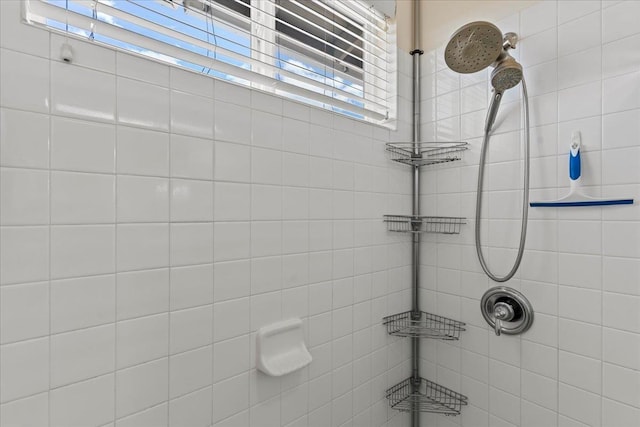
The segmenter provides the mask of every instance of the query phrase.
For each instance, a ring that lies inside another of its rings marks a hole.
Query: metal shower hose
[[[476,205],[475,226],[475,243],[477,255],[482,268],[489,278],[497,282],[506,282],[514,276],[520,265],[523,255],[526,239],[528,215],[529,183],[530,144],[529,125],[529,115],[528,96],[524,75],[521,80],[524,109],[525,145],[524,174],[524,186],[522,206],[522,218],[520,240],[517,256],[514,264],[511,270],[504,276],[500,277],[491,272],[484,258],[481,245],[480,226],[481,219],[482,197],[485,164],[491,130],[486,130],[484,135],[479,165]]]

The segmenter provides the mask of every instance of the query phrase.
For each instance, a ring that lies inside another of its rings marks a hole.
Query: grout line
[[[172,227],[171,223],[172,213],[173,184],[172,169],[172,151],[174,143],[171,132],[171,121],[169,121],[168,153],[167,160],[168,173],[169,177],[167,181],[167,189],[168,193],[167,202],[167,213],[169,222],[167,224],[168,231],[167,242],[167,257],[168,265],[166,266],[168,273],[168,297],[166,311],[167,309],[167,370],[166,374],[167,382],[166,398],[167,406],[166,408],[167,426],[169,425],[170,415],[171,377],[171,345],[172,341],[171,326],[171,322],[173,314],[171,306],[172,291],[171,268],[173,263],[171,253],[172,237]],[[171,97],[169,93],[169,114],[171,117]]]
[[[604,217],[602,213],[602,209],[600,209],[600,233],[601,237],[600,246],[600,337],[600,394],[600,425],[604,425],[604,404],[603,393],[605,377],[604,366],[604,332],[603,321],[605,313],[604,298],[604,244],[605,240],[604,229]],[[603,51],[605,47],[603,40],[604,15],[602,12],[602,3],[600,3],[600,7],[598,11],[600,14],[600,66],[600,81],[601,99],[600,112],[601,112],[600,121],[600,189],[604,180],[604,172],[602,156],[603,150],[602,143],[604,139],[604,113],[603,108],[604,104],[605,92],[604,88],[605,84],[604,74]]]
[[[559,342],[560,332],[560,295],[559,274],[560,268],[559,264],[561,260],[559,250],[556,250],[556,254],[555,258],[558,268],[555,275],[555,279],[557,308],[557,312],[555,316],[556,322],[556,340],[554,344],[555,348],[556,370],[555,386],[556,388],[556,400],[555,404],[556,408],[555,414],[556,424],[559,425],[560,421],[560,348]],[[559,57],[558,53],[560,48],[560,41],[558,36],[559,20],[557,3],[556,6],[556,58],[555,77],[556,115],[555,119],[556,125],[556,145],[555,150],[557,159],[559,154],[558,150],[560,134],[559,118],[560,110],[560,89],[558,86],[560,75],[559,68]],[[561,224],[558,220],[557,212],[554,212],[552,219],[556,222],[555,239],[556,248],[558,247],[560,238],[560,230]],[[556,170],[555,187],[557,196],[558,183]]]
[[[114,381],[113,399],[114,405],[113,412],[113,420],[117,419],[117,390],[118,380],[117,376],[118,358],[118,337],[119,339],[118,329],[118,275],[114,273],[114,365],[113,369]],[[117,173],[118,169],[117,155],[118,151],[118,125],[114,125],[114,145],[113,156],[114,166],[113,170]],[[115,174],[113,185],[114,193],[114,220],[118,219],[118,178]],[[118,271],[118,227],[116,226],[114,230],[114,270]],[[118,103],[116,95],[116,100],[114,108],[114,117],[118,118]],[[118,94],[118,87],[119,79],[116,78],[114,83],[115,87],[115,93]],[[114,67],[117,67],[117,54],[114,58]]]
[[[51,168],[52,146],[53,134],[52,130],[51,109],[52,100],[51,67],[51,61],[47,59],[48,69],[49,103],[47,123],[48,123],[48,207],[49,211],[48,232],[48,292],[49,302],[48,349],[49,353],[48,358],[49,375],[47,387],[47,395],[48,399],[47,406],[47,422],[52,424],[51,397],[52,363],[52,339],[51,334],[53,306],[51,281],[52,273],[52,238],[51,215],[52,200],[51,193],[51,187],[52,175]],[[51,45],[51,36],[49,33],[48,40],[49,50]]]
[[[213,403],[215,399],[214,390],[214,366],[215,368],[214,357],[215,329],[215,319],[214,304],[216,300],[215,289],[215,230],[215,212],[216,200],[215,165],[216,155],[215,132],[215,101],[212,106],[213,115],[212,124],[212,133],[213,139],[212,144],[211,173],[211,177],[213,181],[212,190],[212,210],[211,214],[212,224],[212,268],[211,287],[212,303],[211,307],[212,312],[211,319],[211,361],[210,359],[211,369],[210,385],[211,389],[211,405],[209,413],[209,424],[213,426],[214,418],[214,405]],[[213,93],[215,96],[215,81],[213,81]],[[170,73],[173,73],[173,69],[171,69]]]
[[[252,283],[254,279],[253,272],[251,267],[253,263],[252,245],[253,241],[253,205],[253,196],[255,189],[253,181],[254,148],[253,139],[254,112],[252,108],[249,114],[251,132],[248,151],[249,165],[248,164],[249,205],[249,215],[248,230],[249,234],[248,247],[248,266],[249,286],[247,298],[249,299],[249,331],[250,341],[253,334],[253,315],[251,302],[254,298],[254,294],[252,290]],[[252,420],[251,383],[252,374],[250,369],[247,381],[248,386],[247,395],[247,417],[252,424]],[[281,381],[278,379],[278,389],[281,385]],[[251,103],[253,91],[250,96],[250,103]],[[278,390],[278,396],[279,394],[281,390]],[[250,360],[249,366],[252,365]],[[215,370],[213,374],[215,377]],[[256,376],[257,378],[257,369]],[[251,349],[251,341],[250,346]]]

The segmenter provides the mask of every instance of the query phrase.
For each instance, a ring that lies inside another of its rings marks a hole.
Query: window
[[[195,71],[275,93],[355,117],[379,123],[387,122],[392,116],[394,97],[390,95],[395,79],[395,54],[389,41],[390,27],[385,17],[358,0],[24,0],[26,20],[30,23],[143,55]]]

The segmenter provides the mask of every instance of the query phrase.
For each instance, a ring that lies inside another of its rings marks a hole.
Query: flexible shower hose
[[[522,88],[524,111],[525,143],[524,174],[524,183],[521,231],[518,252],[513,266],[509,272],[504,276],[500,277],[491,272],[486,262],[482,251],[480,230],[482,202],[482,195],[485,165],[491,130],[485,131],[483,141],[479,165],[475,221],[475,243],[477,255],[482,268],[489,278],[497,282],[505,282],[512,278],[518,270],[523,256],[526,238],[528,217],[529,183],[530,144],[529,125],[529,115],[528,96],[524,75],[521,82]]]

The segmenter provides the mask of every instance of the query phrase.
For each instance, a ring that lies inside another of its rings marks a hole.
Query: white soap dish
[[[257,358],[256,363],[257,369],[270,376],[282,376],[300,369],[311,363],[312,357],[305,345],[304,341],[301,318],[293,318],[264,326],[257,331],[256,346],[256,352]]]

